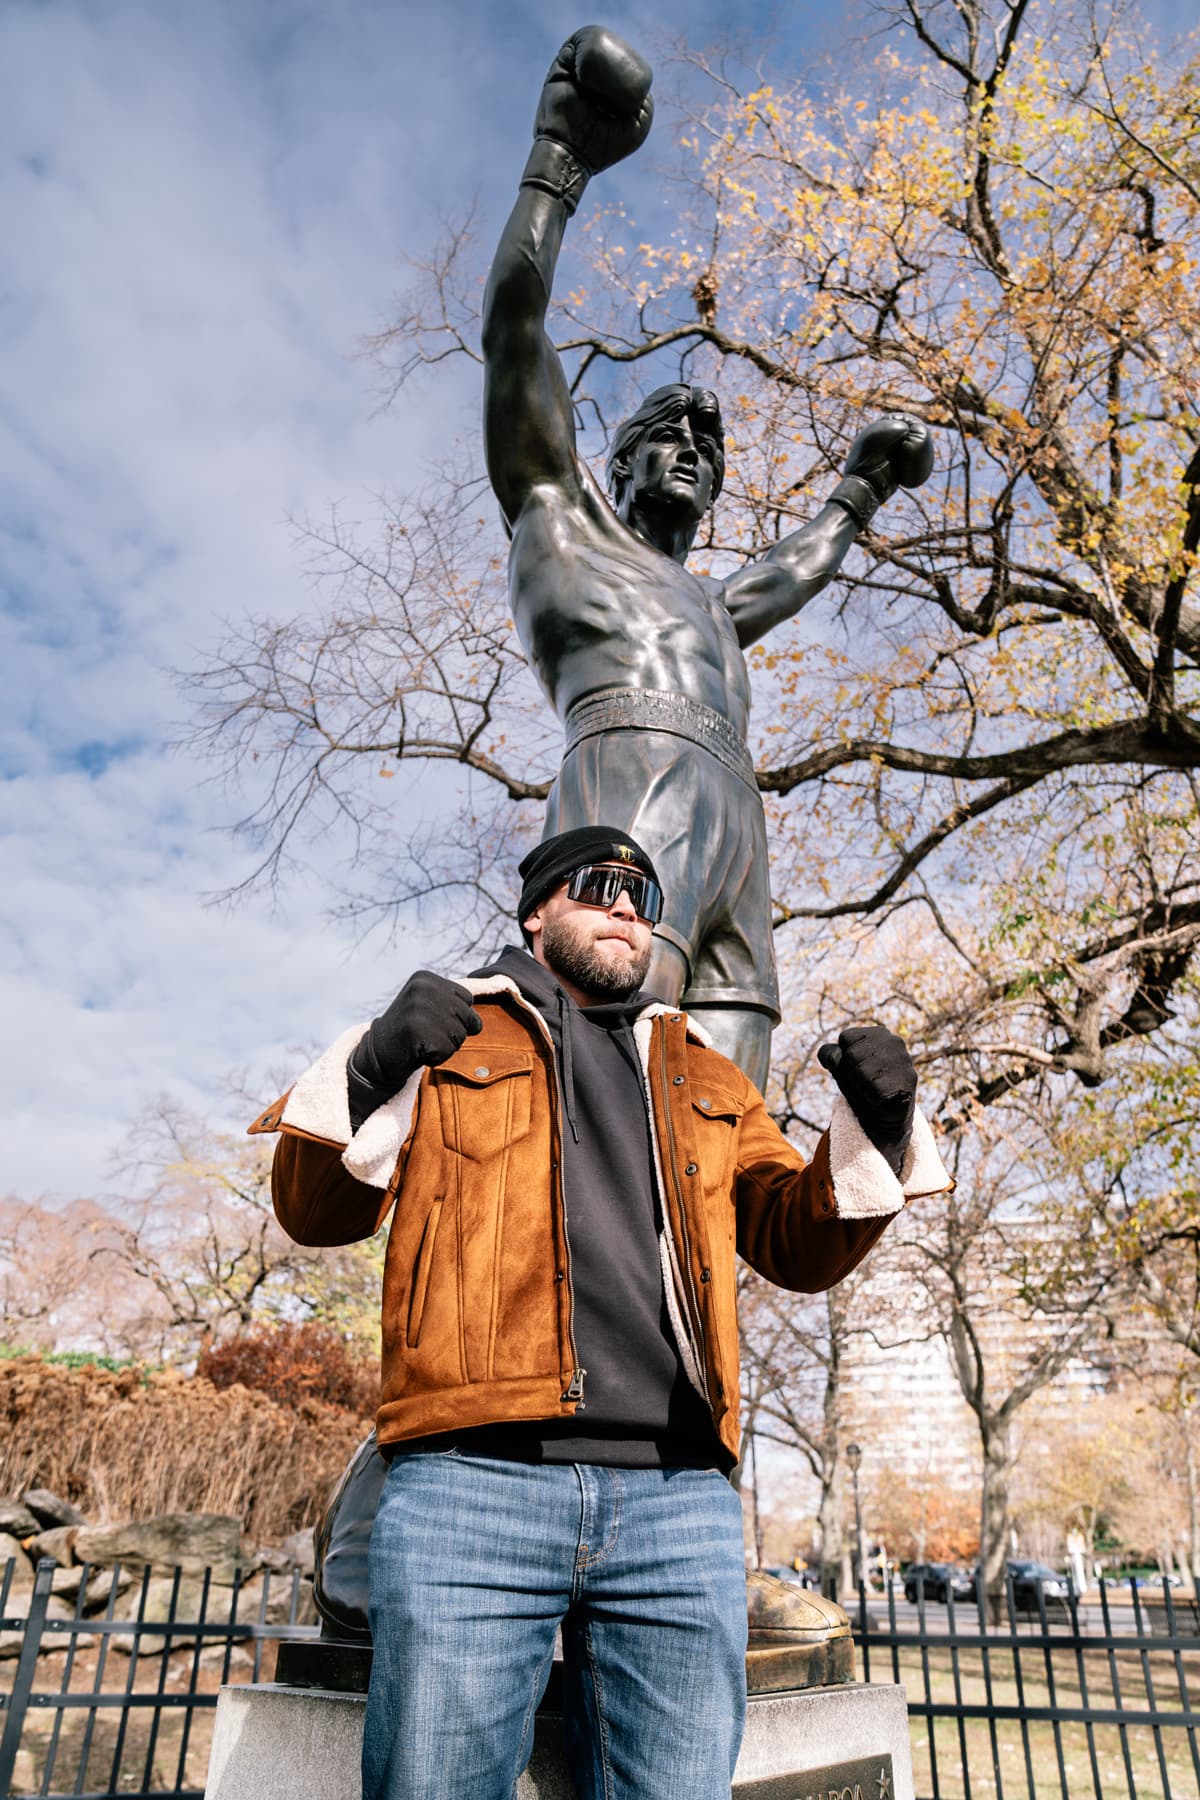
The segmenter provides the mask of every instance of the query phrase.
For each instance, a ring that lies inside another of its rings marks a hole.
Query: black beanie
[[[661,887],[657,873],[650,858],[632,838],[604,824],[572,829],[540,843],[521,862],[518,870],[523,882],[516,915],[524,938],[529,941],[523,924],[533,910],[577,869],[587,864],[599,862],[625,863],[642,871]]]

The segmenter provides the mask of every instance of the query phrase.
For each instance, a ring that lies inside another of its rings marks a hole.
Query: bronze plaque
[[[782,1775],[735,1789],[736,1800],[895,1800],[891,1755],[886,1753],[859,1758],[803,1773]]]

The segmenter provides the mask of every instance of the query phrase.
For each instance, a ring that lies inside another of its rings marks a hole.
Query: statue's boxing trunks
[[[689,973],[683,1004],[727,1004],[762,1008],[778,1023],[780,1015],[772,930],[765,819],[748,748],[725,717],[685,696],[656,690],[609,688],[586,697],[567,713],[564,760],[547,802],[544,838],[581,825],[604,823],[627,831],[652,857],[664,891],[665,914],[654,930],[686,956]]]

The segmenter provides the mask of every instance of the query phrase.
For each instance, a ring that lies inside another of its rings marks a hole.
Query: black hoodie
[[[574,1334],[578,1366],[585,1370],[583,1399],[574,1418],[500,1424],[454,1435],[463,1446],[502,1456],[634,1467],[673,1465],[727,1469],[729,1459],[720,1443],[709,1410],[684,1373],[668,1319],[658,1245],[660,1223],[645,1088],[631,1026],[649,997],[580,1008],[560,987],[552,972],[524,950],[510,946],[482,975],[505,974],[543,1017],[555,1043],[561,1111],[562,1169],[574,1300]]]

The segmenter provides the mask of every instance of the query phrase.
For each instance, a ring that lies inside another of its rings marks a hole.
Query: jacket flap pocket
[[[510,1077],[531,1074],[534,1059],[531,1053],[517,1050],[489,1048],[485,1050],[473,1046],[469,1038],[466,1043],[448,1059],[430,1072],[434,1080],[450,1077],[474,1087],[483,1087]]]
[[[530,1130],[533,1057],[532,1053],[466,1044],[443,1064],[431,1070],[430,1083],[438,1101],[444,1142],[448,1148],[472,1160],[485,1160],[498,1156]]]
[[[745,1099],[729,1090],[708,1082],[693,1082],[691,1099],[693,1107],[701,1116],[735,1120],[743,1115],[745,1108]]]

